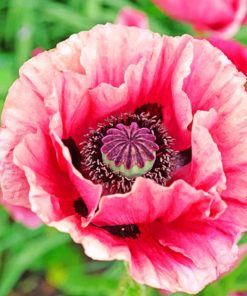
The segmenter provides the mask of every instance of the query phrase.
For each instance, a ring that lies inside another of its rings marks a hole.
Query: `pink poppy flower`
[[[170,15],[174,17],[179,20],[191,23],[197,31],[205,31],[210,33],[221,37],[228,38],[234,35],[238,31],[240,26],[244,23],[247,16],[247,0],[202,0],[198,2],[197,0],[153,0],[159,7]]]
[[[116,24],[120,24],[128,26],[133,26],[145,29],[148,29],[149,27],[149,23],[146,14],[138,10],[127,7],[121,9],[116,19]]]
[[[25,63],[20,70],[20,77],[10,89],[3,111],[0,144],[1,185],[4,199],[14,205],[29,207],[44,222],[70,234],[75,241],[83,245],[87,254],[93,258],[103,260],[128,260],[131,274],[135,280],[165,290],[195,293],[229,269],[238,256],[237,239],[247,227],[246,171],[247,165],[246,143],[247,125],[247,95],[243,86],[246,79],[220,51],[204,40],[196,40],[189,36],[177,37],[162,37],[147,30],[108,24],[104,26],[97,26],[88,32],[82,32],[59,44],[55,49],[42,53]]]
[[[246,76],[247,74],[247,48],[240,43],[236,41],[232,40],[224,40],[216,38],[209,38],[208,41],[213,45],[221,50],[235,65],[239,71],[243,72]]]
[[[230,296],[247,296],[247,292],[241,291],[239,292],[233,292],[228,295]]]

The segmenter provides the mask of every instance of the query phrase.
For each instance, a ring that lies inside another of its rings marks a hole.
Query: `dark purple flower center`
[[[101,148],[102,157],[104,163],[110,167],[114,172],[119,172],[128,177],[132,177],[144,174],[152,169],[156,156],[155,150],[156,152],[160,147],[155,143],[156,137],[152,134],[148,128],[140,128],[136,122],[132,122],[129,126],[127,126],[121,123],[117,124],[115,128],[111,128],[107,130],[106,135],[102,140],[103,145]]]
[[[132,113],[124,113],[107,118],[103,123],[99,123],[96,129],[92,130],[85,136],[85,140],[81,145],[81,174],[95,183],[102,184],[104,190],[103,194],[114,193],[118,192],[123,193],[130,191],[136,177],[140,176],[151,179],[161,185],[165,186],[172,177],[172,173],[176,167],[176,159],[177,153],[171,148],[173,140],[168,134],[162,122],[162,108],[156,104],[149,104],[141,106]]]

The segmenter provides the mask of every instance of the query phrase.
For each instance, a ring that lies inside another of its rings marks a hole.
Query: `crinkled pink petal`
[[[104,196],[101,201],[99,211],[93,221],[98,225],[102,219],[108,225],[117,225],[133,223],[142,224],[151,222],[161,216],[165,218],[166,224],[176,219],[191,206],[192,203],[196,203],[203,195],[202,191],[199,195],[195,189],[181,180],[175,181],[171,186],[167,187],[157,185],[154,181],[139,177],[134,184],[130,192],[123,195],[119,194]],[[119,215],[120,211],[125,213],[129,213],[130,217],[127,215]],[[131,221],[129,220],[131,216]]]
[[[90,122],[92,126],[99,122],[103,121],[103,119],[113,114],[121,113],[121,111],[126,112],[126,108],[133,109],[132,105],[130,102],[128,95],[128,91],[125,84],[118,87],[111,86],[110,84],[105,83],[101,83],[100,85],[94,88],[89,90],[89,92],[92,104],[91,107],[93,111],[91,115],[91,120]]]
[[[65,161],[65,157],[60,155],[68,152],[64,146],[55,142],[56,146],[56,150],[53,149],[53,145],[49,137],[44,135],[40,131],[36,134],[31,134],[25,137],[23,141],[16,147],[14,152],[16,164],[23,169],[30,185],[30,190],[29,197],[32,209],[46,223],[62,220],[68,216],[77,216],[79,220],[83,219],[76,212],[74,208],[74,200],[82,199],[87,207],[89,216],[96,208],[101,191],[101,186],[90,184],[91,182],[83,179],[76,171],[72,171],[72,164]],[[78,180],[72,179],[77,177]]]
[[[246,79],[245,76],[237,72],[235,68],[227,58],[219,50],[212,46],[207,41],[201,40],[193,40],[193,50],[194,52],[193,61],[191,65],[191,73],[184,82],[184,90],[191,101],[193,113],[197,110],[208,110],[213,107],[217,111],[228,102],[235,99],[236,91],[242,92],[245,90],[241,87],[245,84]],[[207,69],[207,71],[203,71],[203,69]]]
[[[189,293],[195,293],[203,287],[199,287],[198,282],[205,279],[204,271],[195,267],[191,261],[180,253],[172,250],[161,245],[153,236],[152,230],[146,231],[143,228],[142,237],[137,242],[129,240],[127,242],[115,239],[103,231],[96,231],[93,229],[86,229],[86,234],[82,240],[86,254],[95,259],[112,260],[112,259],[125,260],[130,262],[130,272],[133,278],[139,283],[144,284],[144,283],[157,288],[162,288],[173,291],[180,291],[182,290]]]
[[[61,139],[66,139],[71,138],[78,144],[82,141],[83,135],[88,129],[90,123],[87,119],[90,113],[90,98],[88,94],[88,85],[86,76],[78,73],[68,72],[61,72],[55,77],[54,82],[54,86],[53,90],[49,96],[45,100],[45,105],[48,112],[51,117],[50,128],[55,131],[59,135]]]
[[[186,145],[189,138],[188,131],[188,127],[192,120],[192,114],[191,105],[189,99],[187,95],[183,90],[183,84],[184,80],[190,73],[190,65],[192,61],[193,57],[193,47],[192,43],[184,37],[184,42],[180,42],[183,44],[178,50],[179,56],[177,56],[177,61],[174,56],[174,62],[172,66],[173,70],[169,75],[171,80],[170,82],[171,88],[171,96],[169,96],[169,89],[167,92],[166,90],[167,96],[164,101],[164,111],[163,109],[164,123],[173,137],[175,138],[180,145],[179,148],[182,149],[188,148],[186,146],[182,146],[182,140],[184,145]],[[174,149],[178,148],[178,144],[174,148]],[[168,113],[171,117],[169,119]],[[180,144],[178,139],[180,139]]]
[[[142,54],[135,54],[135,49],[131,50],[131,61],[128,54],[124,52],[120,59],[112,49],[103,46],[99,40],[106,40],[116,33],[110,27],[106,30],[97,30],[97,34],[94,34],[94,41],[92,49],[85,45],[85,52],[88,56],[96,55],[93,59],[94,63],[87,64],[90,60],[86,55],[83,61],[84,49],[82,53],[82,62],[92,83],[96,78],[95,87],[90,92],[92,95],[96,113],[101,110],[103,116],[123,110],[132,111],[137,107],[148,102],[157,102],[162,103],[169,108],[169,100],[173,100],[171,110],[164,110],[165,115],[164,119],[168,129],[171,134],[179,133],[179,136],[185,138],[185,133],[188,141],[189,139],[189,132],[185,132],[192,119],[190,103],[186,98],[186,94],[181,91],[183,80],[189,73],[193,54],[193,48],[189,37],[184,37],[182,41],[169,38],[159,39],[157,35],[152,35],[147,32],[144,45],[140,33],[138,36],[139,47],[143,49]],[[137,38],[134,33],[136,29],[131,30],[131,34],[126,40],[126,28],[118,27],[122,29],[118,33],[120,40],[115,40],[114,43],[126,41],[131,48],[132,40]],[[174,115],[179,122],[177,127],[169,112],[177,112]],[[118,79],[118,73],[121,73],[122,77]],[[105,108],[97,108],[96,105],[104,107]],[[148,45],[148,51],[144,50]],[[100,57],[104,52],[104,58]],[[113,73],[107,73],[110,69]],[[126,98],[126,86],[128,91]],[[119,48],[124,46],[119,44]],[[182,127],[183,132],[179,132]],[[173,88],[171,91],[171,82]],[[128,66],[124,65],[128,62]],[[85,36],[81,35],[81,38]]]
[[[4,199],[8,200],[9,203],[13,203],[16,205],[29,206],[28,196],[29,186],[23,173],[13,162],[13,155],[12,153],[14,148],[22,139],[25,134],[35,132],[37,128],[46,129],[48,122],[48,118],[42,101],[39,95],[32,90],[28,88],[26,83],[21,80],[17,80],[11,88],[8,95],[2,115],[2,123],[0,144],[1,164],[0,168],[1,176],[1,183]]]
[[[212,135],[221,153],[223,166],[227,182],[227,190],[221,194],[225,196],[238,197],[246,197],[246,192],[247,176],[246,172],[247,164],[247,156],[246,152],[247,146],[246,138],[247,126],[247,118],[246,114],[247,110],[247,106],[246,102],[247,98],[247,92],[241,91],[241,88],[230,101],[229,100],[219,114],[218,120],[212,131]],[[229,134],[230,130],[231,136]]]
[[[69,181],[65,173],[62,173],[55,156],[51,148],[52,147],[47,136],[46,137],[40,132],[37,134],[31,134],[25,137],[23,141],[16,147],[14,152],[15,158],[15,163],[24,171],[30,185],[30,191],[29,196],[33,211],[36,212],[47,224],[51,221],[60,219],[63,214],[61,207],[68,200],[79,197],[79,195]],[[66,210],[72,212],[72,201],[70,207]],[[34,195],[35,197],[33,202],[30,197]]]
[[[89,213],[88,216],[89,217],[94,214],[99,202],[102,192],[102,185],[96,185],[89,180],[84,178],[81,174],[77,171],[72,162],[71,155],[68,150],[63,144],[57,135],[54,132],[51,136],[54,148],[57,154],[57,160],[62,170],[66,171],[71,180],[71,182],[80,194],[86,205]]]
[[[232,62],[237,68],[240,71],[247,75],[247,48],[240,43],[236,41],[232,40],[225,40],[217,38],[212,37],[207,40],[213,45],[221,50]]]
[[[1,188],[4,200],[11,204],[12,203],[16,205],[29,206],[28,195],[29,189],[29,185],[24,174],[13,162],[12,150],[16,143],[16,138],[8,129],[2,128],[0,131],[0,160],[1,158],[0,167],[0,176]]]
[[[164,123],[170,135],[175,138],[174,149],[186,149],[190,144],[190,134],[186,127],[192,122],[191,105],[186,93],[182,89],[184,79],[190,74],[190,67],[193,57],[193,46],[192,39],[188,36],[183,36],[180,40],[167,37],[164,37],[161,47],[154,48],[152,54],[139,64],[139,67],[130,67],[126,72],[125,80],[129,91],[129,96],[133,101],[133,98],[137,98],[133,104],[144,104],[148,102],[158,103],[163,105],[163,116]]]
[[[7,97],[2,114],[2,127],[7,129],[15,134],[16,142],[18,142],[23,134],[31,133],[36,131],[37,127],[42,128],[47,127],[48,119],[43,102],[41,95],[30,88],[27,82],[23,79],[18,79],[12,86]],[[31,120],[35,117],[35,121]]]
[[[83,74],[85,71],[83,67],[81,66],[80,61],[81,41],[78,35],[72,35],[66,40],[58,44],[56,48],[38,55],[28,61],[21,67],[20,71],[20,75],[21,79],[25,81],[31,89],[40,95],[42,99],[50,94],[52,90],[52,82],[56,73],[64,70],[71,71]]]
[[[236,260],[237,261],[234,261],[230,268],[226,273],[222,275],[223,277],[228,274],[229,274],[235,270],[235,269],[239,267],[239,266],[243,260],[247,255],[247,244],[245,243],[241,245],[240,244],[239,249],[238,256]]]
[[[193,112],[199,109],[204,110],[215,109],[218,115],[218,119],[211,131],[211,135],[221,154],[224,171],[227,181],[227,192],[223,195],[240,196],[246,196],[247,175],[245,173],[247,165],[246,143],[245,139],[247,123],[246,110],[247,106],[246,104],[247,94],[243,86],[246,81],[246,77],[236,71],[232,64],[216,49],[206,44],[206,41],[199,42],[195,41],[194,46],[194,60],[191,67],[191,75],[185,80],[184,89],[191,101]],[[198,69],[203,69],[207,67],[208,71],[204,71],[203,77]],[[202,49],[204,52],[204,58],[202,54]],[[214,54],[214,59],[211,58]]]
[[[12,153],[13,149],[22,139],[27,133],[35,133],[37,128],[47,128],[48,122],[48,117],[43,103],[44,96],[48,95],[51,91],[51,82],[54,78],[54,74],[59,70],[64,69],[69,69],[84,72],[79,63],[79,44],[78,39],[75,35],[70,37],[70,42],[64,42],[57,46],[56,53],[53,51],[43,53],[25,63],[20,70],[20,78],[14,83],[9,92],[2,115],[1,146],[1,159],[4,163],[4,169],[1,165],[1,182],[4,198],[13,203],[18,205],[29,206],[28,195],[29,186],[23,172],[13,164],[13,157]]]
[[[12,153],[13,149],[22,139],[27,133],[35,133],[37,128],[47,128],[48,124],[48,116],[44,104],[44,97],[48,96],[52,90],[52,82],[58,71],[65,70],[72,70],[81,73],[85,72],[80,63],[80,43],[77,35],[72,35],[69,40],[57,45],[57,49],[42,53],[25,63],[20,70],[20,79],[17,80],[10,89],[2,115],[2,124],[0,145],[1,149],[1,182],[4,198],[9,202],[18,205],[29,206],[28,194],[29,190],[29,186],[23,171],[18,168],[13,162],[13,157]]]
[[[126,71],[130,65],[137,64],[142,58],[150,55],[155,47],[159,46],[161,40],[160,36],[149,31],[143,31],[140,35],[140,29],[138,28],[121,26],[114,26],[110,24],[103,26],[97,26],[88,32],[83,32],[78,35],[81,40],[82,49],[81,52],[81,63],[88,77],[90,85],[92,88],[97,86],[103,82],[110,84],[115,87],[120,86],[124,81],[124,76]]]
[[[207,282],[212,281],[212,279],[216,278],[213,267],[209,268],[199,268],[188,258],[183,254],[178,251],[168,247],[163,246],[160,242],[152,237],[153,233],[152,228],[142,239],[138,245],[130,241],[129,247],[132,254],[132,264],[130,267],[130,272],[137,282],[142,284],[146,283],[157,288],[164,288],[173,292],[178,291],[183,291],[192,294],[196,293],[204,287]]]
[[[239,233],[245,231],[246,231],[247,225],[247,217],[246,213],[247,209],[247,201],[246,197],[242,198],[241,198],[224,197],[224,201],[227,203],[227,207],[224,213],[222,214],[221,219],[225,224],[226,229],[233,229],[233,232]],[[219,223],[219,227],[221,226]]]
[[[71,43],[69,48],[66,41],[58,47],[54,55],[54,51],[46,52],[30,60],[24,64],[20,71],[20,78],[14,83],[9,92],[2,115],[2,120],[3,134],[5,133],[4,129],[8,129],[8,140],[4,144],[4,149],[1,149],[1,153],[4,153],[4,159],[6,156],[6,162],[12,162],[12,152],[13,148],[22,138],[25,134],[36,132],[37,127],[40,128],[47,128],[48,122],[48,118],[43,101],[44,97],[51,92],[51,81],[53,80],[55,72],[63,68],[68,69],[69,61],[71,64],[71,69],[74,69],[75,62],[73,63],[77,55],[78,60],[77,65],[79,62],[79,54],[75,55],[76,42],[73,40],[77,38],[70,37],[70,41]],[[25,183],[23,174],[19,169],[12,165],[3,174],[5,179],[0,183],[4,183],[3,188],[8,187],[13,189],[13,192],[17,192],[13,187],[15,183],[23,184]],[[23,199],[27,194],[27,189],[25,189],[25,193],[22,191]],[[20,178],[20,182],[16,181]],[[9,175],[13,176],[13,179]],[[14,176],[21,176],[14,178],[15,177]]]
[[[127,7],[123,8],[122,8],[117,17],[115,22],[118,24],[122,25],[140,27],[138,28],[148,29],[149,27],[149,23],[146,14],[138,10]]]
[[[181,0],[172,1],[174,0],[153,0],[160,8],[172,16],[179,20],[185,21],[190,23],[197,29],[203,31],[207,31],[212,34],[217,35],[222,37],[229,38],[235,34],[239,29],[245,18],[247,14],[247,0],[216,0],[218,1],[210,0],[201,0],[199,6],[196,0],[185,1]]]
[[[28,207],[30,204],[28,198],[29,189],[29,185],[26,179],[25,175],[22,170],[20,170],[17,166],[13,164],[13,159],[11,158],[10,160],[6,159],[5,162],[4,171],[1,176],[1,183],[4,200],[11,204],[20,206],[24,206]]]
[[[74,240],[82,242],[88,255],[94,258],[107,260],[114,259],[121,259],[129,261],[131,274],[139,283],[145,283],[158,288],[162,288],[172,291],[185,291],[189,293],[195,293],[209,282],[217,278],[219,274],[227,270],[237,256],[235,223],[229,228],[229,232],[225,232],[224,228],[226,224],[225,219],[221,220],[221,215],[225,208],[225,204],[215,197],[207,195],[202,191],[198,191],[181,181],[177,181],[170,187],[157,186],[153,181],[149,181],[139,177],[129,194],[106,196],[101,200],[99,211],[92,221],[92,226],[79,238],[74,236]],[[136,239],[115,237],[100,227],[108,225],[128,225],[130,224],[138,225],[141,233]],[[213,213],[216,206],[218,214]],[[198,243],[192,245],[193,240]]]
[[[195,224],[195,220],[190,221],[186,221],[186,219],[181,219],[161,231],[157,230],[157,234],[159,238],[160,243],[176,251],[178,251],[185,255],[192,260],[196,267],[200,269],[206,269],[211,270],[211,277],[217,278],[219,274],[228,269],[231,264],[236,257],[237,250],[236,245],[233,249],[234,239],[231,235],[225,235],[224,231],[220,229],[211,221],[197,221]],[[221,224],[220,218],[217,223]],[[209,239],[214,237],[218,239]],[[195,243],[191,244],[191,240]]]
[[[220,152],[210,133],[210,130],[213,129],[217,121],[217,114],[214,109],[207,112],[203,111],[197,111],[194,116],[192,130],[192,144],[191,142],[192,156],[190,178],[190,183],[195,187],[203,190],[207,192],[215,190],[221,193],[226,187],[226,180],[225,176]]]

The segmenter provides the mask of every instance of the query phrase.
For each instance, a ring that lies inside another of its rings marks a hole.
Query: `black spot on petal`
[[[177,168],[184,166],[190,163],[192,159],[192,151],[191,147],[187,149],[179,152],[176,157],[177,161]]]
[[[67,139],[63,139],[62,141],[64,145],[68,148],[72,159],[72,163],[76,169],[80,170],[81,155],[79,150],[74,140],[70,137]]]
[[[88,215],[88,209],[85,203],[81,197],[78,198],[78,199],[74,201],[73,205],[76,213],[83,217],[87,217]]]
[[[128,238],[137,239],[138,237],[141,233],[137,225],[133,224],[127,224],[125,225],[104,226],[99,227],[107,231],[111,234],[118,237],[124,238]]]

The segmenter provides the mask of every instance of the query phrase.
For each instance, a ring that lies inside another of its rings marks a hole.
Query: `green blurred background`
[[[44,226],[34,230],[30,230],[12,221],[4,209],[0,208],[0,296],[47,296],[103,296],[114,295],[118,296],[159,295],[158,291],[145,287],[140,287],[130,280],[126,271],[126,266],[120,262],[102,262],[92,261],[83,254],[83,249],[72,242],[68,235],[62,234],[53,229]],[[58,42],[79,31],[86,30],[99,23],[114,22],[120,9],[127,6],[142,10],[148,15],[151,29],[162,34],[173,35],[180,35],[184,33],[194,34],[190,26],[175,21],[166,16],[148,0],[65,0],[61,1],[49,0],[0,0],[0,110],[1,110],[8,88],[18,75],[18,70],[25,60],[30,58],[33,50],[38,47],[49,49],[55,46]],[[247,259],[236,270],[218,282],[211,285],[198,295],[217,296],[228,295],[229,291],[247,290]],[[236,37],[236,39],[247,45],[247,27],[243,27]],[[177,296],[186,294],[176,293]]]

